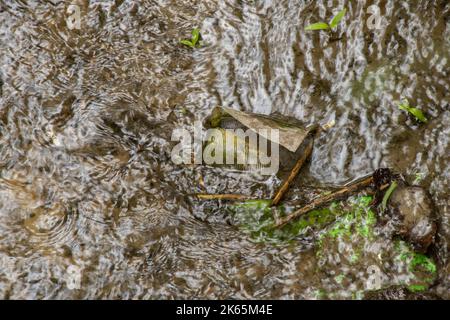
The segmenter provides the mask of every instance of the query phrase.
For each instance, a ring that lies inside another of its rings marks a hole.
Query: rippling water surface
[[[194,202],[189,194],[205,191],[198,179],[202,175],[207,193],[235,192],[268,198],[280,182],[276,177],[262,182],[256,177],[197,167],[176,166],[170,159],[172,129],[189,128],[218,105],[267,114],[277,112],[311,124],[335,121],[335,126],[316,141],[312,158],[291,194],[302,194],[302,186],[314,187],[343,184],[381,167],[391,167],[412,181],[419,172],[424,178],[419,184],[428,189],[437,207],[440,226],[436,255],[439,277],[426,294],[450,299],[448,251],[450,236],[449,190],[450,118],[450,5],[447,0],[387,1],[359,1],[227,0],[63,1],[1,0],[0,11],[0,298],[57,298],[315,298],[321,290],[334,293],[333,297],[352,298],[362,285],[366,263],[350,270],[336,259],[327,267],[321,269],[310,243],[297,242],[281,245],[256,243],[231,223],[222,204]],[[324,32],[304,32],[305,24],[329,19],[343,5],[349,11],[334,36]],[[395,102],[403,97],[424,110],[430,121],[420,126],[397,108]],[[193,51],[178,44],[196,26],[200,27],[204,45]],[[367,25],[369,5],[378,4],[383,19],[381,30],[370,30]],[[76,3],[81,10],[80,30],[67,28],[68,5]],[[332,280],[342,270],[354,281],[342,284]],[[390,280],[402,277],[389,271]]]

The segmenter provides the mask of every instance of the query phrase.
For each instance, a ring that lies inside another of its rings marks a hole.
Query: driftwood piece
[[[313,140],[311,140],[306,147],[300,158],[298,160],[294,166],[290,174],[276,193],[274,197],[273,196],[272,206],[277,206],[282,199],[286,192],[288,191],[291,184],[297,176],[304,164],[311,154],[313,149]]]
[[[326,204],[344,197],[347,197],[356,192],[364,188],[368,187],[372,184],[374,180],[372,176],[369,177],[351,184],[341,189],[331,193],[332,194],[325,195],[316,199],[310,203],[296,211],[278,220],[275,224],[275,228],[279,228],[285,226],[286,224],[311,211]]]

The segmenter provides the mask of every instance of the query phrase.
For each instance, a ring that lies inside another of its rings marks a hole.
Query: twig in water
[[[311,140],[298,160],[294,166],[289,176],[282,185],[275,195],[272,202],[272,206],[274,206],[278,205],[281,200],[290,187],[290,185],[297,176],[300,170],[303,166],[307,159],[308,159],[312,152],[313,146],[313,140]]]
[[[230,200],[232,201],[237,200],[241,201],[256,200],[261,200],[259,199],[255,199],[245,195],[235,194],[197,194],[195,195],[198,199],[203,200]]]
[[[318,198],[307,205],[287,216],[278,220],[275,225],[275,228],[279,228],[285,225],[291,221],[311,211],[328,203],[344,197],[347,197],[361,189],[368,187],[373,183],[373,177],[372,176],[356,182],[330,194],[325,195]]]

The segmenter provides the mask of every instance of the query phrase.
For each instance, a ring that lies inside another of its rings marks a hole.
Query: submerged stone
[[[205,126],[215,128],[220,127],[225,129],[230,128],[234,129],[237,127],[236,122],[240,123],[242,127],[248,128],[267,139],[272,141],[287,149],[291,152],[296,152],[308,135],[315,127],[304,128],[303,124],[294,118],[273,114],[269,116],[260,114],[249,113],[229,108],[225,108],[216,107],[212,112],[210,116],[205,120]],[[271,130],[278,130],[277,140],[273,141],[270,134],[267,133]],[[232,117],[236,121],[230,121]]]
[[[228,108],[218,107],[212,110],[211,115],[204,120],[204,125],[208,130],[205,137],[204,152],[204,164],[217,165],[241,171],[257,171],[266,174],[278,174],[281,179],[288,174],[313,137],[309,134],[316,129],[315,125],[307,127],[295,118],[283,116],[278,114],[266,115],[244,112]]]
[[[428,193],[421,187],[414,186],[412,187],[398,187],[393,193],[389,202],[393,216],[399,220],[397,233],[413,244],[417,251],[425,252],[434,241],[437,228],[433,203]]]

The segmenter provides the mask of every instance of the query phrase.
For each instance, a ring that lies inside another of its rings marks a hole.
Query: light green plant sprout
[[[200,30],[197,28],[196,28],[192,30],[191,35],[192,35],[190,40],[185,39],[180,41],[180,43],[194,49],[200,45]]]
[[[418,184],[425,178],[425,173],[420,172],[416,172],[418,173],[415,173],[415,178],[413,182],[413,184],[417,185]]]
[[[396,181],[394,181],[390,186],[386,192],[383,198],[382,203],[382,209],[383,211],[386,210],[389,199],[394,191],[397,187],[398,185]]]
[[[424,123],[428,121],[424,114],[421,110],[410,106],[408,101],[407,99],[403,99],[398,105],[398,108],[401,110],[407,111],[408,113],[412,115],[419,121]]]
[[[341,22],[344,17],[346,13],[346,8],[344,8],[335,15],[329,23],[324,22],[320,22],[316,23],[310,25],[305,28],[306,31],[323,30],[333,31],[331,30],[335,28],[336,28],[340,22]]]

